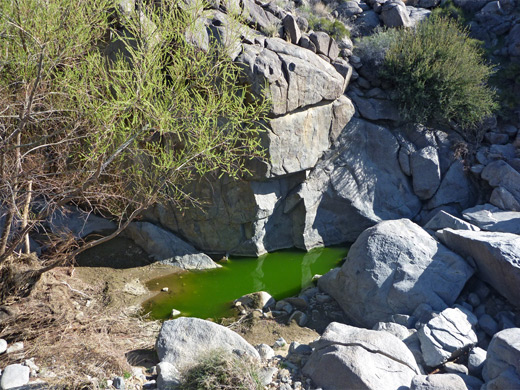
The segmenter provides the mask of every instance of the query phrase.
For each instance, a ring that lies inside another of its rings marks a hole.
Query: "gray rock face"
[[[297,45],[301,37],[301,32],[295,18],[290,14],[288,14],[282,21],[283,26],[286,37],[290,39],[290,42],[296,45]]]
[[[517,202],[520,202],[520,173],[518,172],[504,161],[498,160],[487,165],[482,172],[481,177],[485,180],[487,180],[492,187],[501,187],[508,191],[513,196]]]
[[[510,31],[507,39],[508,45],[509,54],[514,57],[520,57],[520,24],[516,24]]]
[[[504,211],[503,210],[488,204],[483,205],[479,205],[463,211],[463,217],[475,225],[479,226],[482,230],[496,232],[503,232],[507,233],[520,234],[520,212]]]
[[[272,25],[280,24],[280,20],[273,14],[269,12],[262,7],[253,0],[243,0],[237,3],[242,5],[243,9],[242,14],[246,19],[247,23],[254,26],[265,33],[268,32]]]
[[[413,186],[415,194],[421,199],[425,200],[430,198],[434,195],[438,188],[441,180],[439,161],[436,147],[428,146],[417,151],[411,154],[410,162],[413,181]]]
[[[308,249],[318,246],[337,244],[347,241],[354,241],[362,231],[380,221],[385,219],[412,218],[420,211],[421,203],[414,194],[407,178],[401,171],[398,160],[399,143],[388,129],[357,119],[352,119],[343,131],[334,150],[326,155],[296,192],[286,200],[285,212],[291,212],[293,216],[294,243],[298,247]]]
[[[157,390],[175,390],[180,389],[181,381],[181,376],[178,370],[169,362],[164,361],[157,364]]]
[[[344,17],[349,18],[355,15],[363,14],[363,10],[356,1],[347,1],[349,2],[341,3],[336,10],[337,10],[338,14]]]
[[[484,364],[483,377],[485,381],[485,386],[481,389],[486,390],[515,389],[520,388],[520,328],[514,328],[501,331],[494,336],[489,346],[487,353],[487,358]]]
[[[457,206],[459,210],[465,209],[475,202],[475,190],[474,186],[470,180],[468,175],[465,171],[462,161],[457,160],[453,162],[444,176],[438,189],[434,196],[429,200],[426,206],[427,209],[433,209],[445,205]]]
[[[54,234],[63,235],[72,234],[77,239],[84,238],[93,233],[99,233],[116,230],[116,224],[112,221],[97,216],[91,213],[87,213],[72,207],[65,207],[53,213],[48,219],[47,222]]]
[[[362,389],[396,389],[405,388],[409,386],[413,377],[418,374],[419,370],[412,355],[403,342],[389,333],[357,328],[333,322],[327,328],[319,340],[313,343],[314,350],[303,369],[303,373],[308,376],[319,386],[326,390],[343,388],[347,383],[349,388]]]
[[[485,350],[479,347],[475,347],[475,348],[471,350],[468,359],[468,369],[470,374],[476,377],[481,377],[482,372],[487,353]]]
[[[251,358],[260,359],[258,352],[238,334],[220,325],[207,321],[196,318],[191,318],[184,317],[164,322],[161,328],[156,344],[156,348],[159,359],[172,364],[176,368],[181,371],[197,362],[198,358],[212,350],[220,350],[230,353],[234,353],[245,354]]]
[[[235,304],[236,303],[240,302],[240,304],[247,307],[251,309],[255,309],[266,310],[269,308],[274,307],[276,303],[275,299],[268,293],[264,291],[260,291],[248,294],[247,294],[235,300]]]
[[[352,37],[357,37],[365,35],[369,35],[376,27],[380,26],[380,20],[376,12],[371,10],[361,13],[356,19],[352,21],[353,27],[351,33]]]
[[[520,212],[520,203],[509,191],[502,187],[496,187],[492,192],[490,199],[490,203],[504,210],[510,210]]]
[[[479,227],[465,221],[461,219],[457,218],[446,212],[441,209],[433,218],[429,220],[427,224],[423,226],[425,229],[429,229],[437,231],[446,228],[451,228],[455,230],[466,230],[479,231],[480,229]]]
[[[512,234],[506,233],[462,231],[456,231],[449,229],[445,229],[436,233],[442,241],[442,242],[454,251],[465,257],[469,257],[473,258],[476,264],[479,276],[484,281],[491,285],[514,305],[518,305],[520,301],[520,261],[520,236]]]
[[[284,199],[290,190],[303,180],[305,176],[297,174],[290,177],[260,182],[234,181],[223,178],[218,181],[215,177],[210,183],[203,181],[195,184],[190,193],[197,194],[203,205],[202,210],[195,208],[186,209],[181,212],[175,205],[156,207],[150,218],[158,221],[164,226],[186,238],[201,250],[214,253],[224,253],[228,252],[232,254],[254,256],[277,249],[294,247],[291,217],[284,213]]]
[[[276,115],[281,115],[309,105],[315,104],[323,100],[332,101],[340,97],[345,89],[345,80],[331,65],[309,50],[288,43],[278,38],[269,38],[265,40],[265,46],[244,44],[244,50],[236,61],[242,65],[245,72],[244,83],[251,85],[251,91],[258,96],[262,96],[265,83],[269,86],[270,96],[272,100],[272,112]]]
[[[409,14],[406,7],[402,1],[396,0],[388,1],[382,6],[381,14],[381,18],[384,24],[388,27],[412,27],[412,23],[409,17]]]
[[[314,32],[309,35],[310,40],[313,42],[316,48],[318,54],[328,55],[331,40],[330,36],[326,33],[321,31],[316,31],[318,32]]]
[[[125,235],[131,239],[139,246],[154,258],[162,263],[179,267],[186,270],[201,269],[209,269],[221,267],[212,260],[212,259],[172,233],[148,222],[133,222],[126,228]]]
[[[352,246],[345,262],[335,277],[329,278],[325,276],[319,279],[318,283],[321,288],[335,298],[348,316],[357,324],[372,328],[378,321],[386,321],[394,314],[402,314],[411,315],[421,303],[427,303],[435,310],[440,311],[452,304],[473,272],[472,268],[459,256],[440,244],[417,225],[406,219],[385,221],[363,232]]]
[[[458,375],[452,374],[436,374],[432,375],[419,375],[414,377],[410,386],[410,390],[467,390],[466,384],[464,382]]]
[[[448,308],[441,312],[438,316],[433,318],[426,324],[420,328],[418,333],[425,363],[431,367],[437,366],[462,353],[477,343],[477,337],[473,329],[473,325],[477,324],[477,318],[469,312],[464,312],[457,308]]]
[[[261,135],[264,140],[263,144],[268,152],[268,176],[280,176],[305,170],[315,166],[319,158],[329,147],[329,140],[331,136],[331,125],[334,121],[335,132],[343,128],[351,117],[347,115],[336,117],[335,113],[346,110],[347,114],[352,104],[345,96],[345,99],[338,99],[336,102],[317,106],[291,113],[270,120],[270,128]]]
[[[354,102],[361,116],[366,119],[375,121],[380,120],[387,120],[398,121],[400,118],[399,112],[396,106],[392,101],[384,99],[368,98],[361,97],[354,93],[350,93],[349,95]]]
[[[29,382],[30,368],[26,366],[19,364],[13,364],[6,366],[2,373],[0,384],[0,389],[4,390],[17,388],[25,385]]]

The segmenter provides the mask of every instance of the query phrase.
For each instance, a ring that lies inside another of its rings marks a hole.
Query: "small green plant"
[[[469,15],[459,7],[454,4],[452,0],[446,0],[445,2],[441,2],[440,6],[432,10],[432,15],[434,16],[441,17],[450,18],[454,19],[458,21],[462,24],[467,24]]]
[[[464,136],[479,136],[475,133],[476,125],[493,112],[496,108],[494,91],[487,86],[488,79],[493,72],[492,67],[484,61],[482,49],[478,42],[469,38],[468,31],[455,20],[437,16],[432,16],[426,21],[418,25],[415,30],[399,30],[397,39],[393,40],[385,56],[381,77],[393,86],[395,97],[405,119],[420,123],[456,124]]]
[[[336,40],[342,40],[345,36],[350,37],[350,32],[345,26],[342,22],[337,20],[333,22],[325,18],[319,18],[311,16],[308,20],[310,29],[318,31],[322,31],[327,33]]]
[[[225,389],[242,390],[259,390],[263,389],[255,366],[251,363],[239,358],[218,350],[210,352],[207,356],[202,358],[198,364],[187,371],[184,375],[181,388],[185,390],[221,390]]]

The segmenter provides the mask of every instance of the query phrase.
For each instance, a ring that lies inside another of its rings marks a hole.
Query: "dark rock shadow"
[[[118,269],[124,269],[145,266],[155,262],[151,257],[131,240],[123,237],[117,237],[105,243],[89,249],[77,256],[76,262],[79,267],[106,267]]]
[[[156,352],[154,348],[148,349],[138,349],[127,352],[125,355],[128,363],[133,366],[141,366],[147,369],[151,368],[159,363],[159,359]]]

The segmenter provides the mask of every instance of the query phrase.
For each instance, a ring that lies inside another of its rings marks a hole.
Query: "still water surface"
[[[348,251],[345,247],[316,248],[308,252],[296,250],[285,250],[267,254],[257,258],[244,258],[232,257],[221,268],[207,271],[185,272],[158,278],[147,283],[148,288],[153,291],[160,291],[163,287],[168,287],[168,292],[161,292],[143,304],[144,311],[155,319],[170,319],[172,308],[181,311],[182,315],[203,318],[220,318],[233,315],[231,308],[232,301],[246,294],[257,291],[267,291],[277,300],[290,296],[298,294],[300,290],[310,284],[313,276],[317,274],[322,275],[339,264]]]

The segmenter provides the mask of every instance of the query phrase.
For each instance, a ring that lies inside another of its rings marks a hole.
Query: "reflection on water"
[[[150,281],[147,286],[152,290],[159,291],[164,287],[168,287],[168,293],[161,292],[143,305],[146,313],[150,311],[152,318],[165,319],[170,317],[172,309],[180,310],[182,315],[203,318],[218,318],[232,315],[230,308],[233,300],[245,294],[257,291],[268,291],[276,300],[297,294],[300,290],[308,285],[315,274],[323,274],[336,266],[347,253],[347,248],[319,248],[306,252],[295,250],[288,250],[267,254],[257,258],[232,258],[221,268],[207,271],[189,272],[167,276]]]

